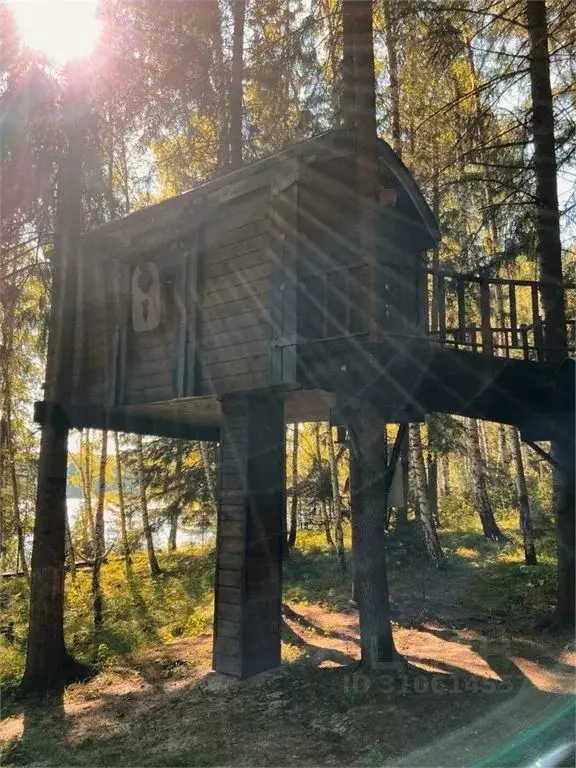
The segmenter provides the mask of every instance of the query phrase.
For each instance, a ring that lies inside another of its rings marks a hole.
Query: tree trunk
[[[544,332],[547,360],[560,361],[567,357],[565,298],[563,284],[562,253],[557,183],[557,171],[553,104],[550,71],[547,10],[545,0],[526,0],[526,14],[530,46],[529,51],[529,64],[531,88],[534,155],[534,166],[536,181],[536,219],[537,243],[542,284],[541,293],[545,324]],[[555,509],[558,561],[558,580],[557,613],[560,620],[573,625],[575,618],[575,547],[574,524],[575,511],[574,500],[574,442],[572,434],[569,439],[561,437],[552,444],[552,453],[557,459],[560,468],[554,470],[557,493]]]
[[[510,427],[509,433],[510,437],[510,446],[515,468],[516,487],[520,512],[520,526],[523,536],[525,562],[528,566],[537,564],[537,559],[534,541],[532,518],[527,489],[519,436],[517,427]]]
[[[83,488],[87,519],[89,524],[91,540],[91,547],[95,550],[95,537],[96,537],[94,517],[92,507],[92,449],[90,435],[90,430],[86,429],[81,435],[80,446],[80,462],[82,462],[82,435],[85,434],[85,467],[82,472]]]
[[[177,547],[177,536],[179,517],[179,511],[177,508],[173,508],[170,512],[169,519],[169,532],[167,544],[167,549],[170,553],[176,551]]]
[[[332,535],[331,527],[332,523],[331,518],[329,512],[329,508],[324,498],[320,503],[322,516],[322,520],[325,533],[326,541],[328,545],[331,549],[335,549],[334,541]]]
[[[216,0],[215,25],[213,40],[214,58],[216,65],[219,95],[218,93],[219,102],[218,106],[220,135],[219,146],[219,167],[226,170],[230,164],[230,142],[228,106],[228,98],[230,90],[230,83],[224,56],[222,31],[223,19],[223,8],[224,4],[222,0]]]
[[[92,597],[94,624],[96,631],[100,630],[103,624],[103,601],[100,577],[102,562],[105,552],[104,513],[106,485],[107,443],[107,432],[102,432],[98,482],[98,494],[95,521],[95,531],[94,558],[92,572]]]
[[[391,109],[392,146],[397,155],[402,159],[401,117],[400,119],[400,92],[398,71],[397,50],[397,43],[398,37],[396,20],[394,14],[394,7],[396,3],[391,3],[390,0],[383,0],[382,8],[383,12],[385,31],[385,43],[388,60],[388,68]]]
[[[66,510],[65,522],[66,550],[66,554],[69,566],[69,569],[73,579],[76,577],[76,567],[75,558],[76,558],[74,545],[70,528],[68,515]]]
[[[427,473],[428,495],[432,517],[435,523],[436,527],[440,527],[438,511],[438,457],[434,448],[437,438],[437,422],[433,415],[426,419],[428,440],[427,463]]]
[[[144,470],[144,463],[142,437],[138,434],[137,439],[138,478],[140,493],[141,512],[143,525],[143,530],[145,538],[151,576],[156,579],[162,572],[158,563],[153,542],[152,531],[149,520],[145,479]]]
[[[167,545],[168,551],[172,552],[177,550],[177,536],[180,513],[180,508],[178,502],[172,504],[169,513],[169,533]],[[175,465],[175,484],[177,488],[182,487],[182,456],[177,454]]]
[[[406,531],[408,522],[408,502],[410,486],[409,438],[408,432],[405,438],[402,442],[400,456],[400,467],[402,482],[403,505],[397,508],[396,514],[397,528],[400,533]]]
[[[409,433],[410,449],[413,467],[416,491],[420,509],[420,524],[427,551],[431,561],[435,567],[441,566],[444,561],[444,555],[438,537],[430,502],[428,485],[424,461],[420,429],[419,424],[410,424]]]
[[[472,478],[474,496],[484,535],[488,538],[497,541],[506,541],[506,537],[502,534],[495,520],[487,489],[487,484],[481,451],[477,419],[467,419],[468,453]]]
[[[297,488],[298,482],[298,459],[299,437],[299,426],[296,422],[293,427],[293,445],[291,461],[291,474],[292,490],[290,510],[290,520],[288,540],[288,549],[292,549],[295,545],[297,536],[298,512],[298,492]]]
[[[342,515],[342,510],[338,476],[338,469],[335,455],[332,431],[332,428],[328,425],[326,438],[327,442],[331,481],[334,516],[335,533],[336,551],[340,568],[343,572],[347,568],[345,554]]]
[[[129,545],[125,503],[122,466],[118,433],[114,432],[114,440],[116,464],[116,476],[118,491],[119,513],[121,536],[123,556],[127,573],[128,573],[132,565]]]
[[[216,508],[217,501],[215,480],[212,472],[210,460],[205,442],[199,441],[200,449],[203,467],[209,496],[214,508]]]
[[[450,459],[448,454],[441,454],[440,459],[440,492],[445,497],[450,494]]]
[[[498,466],[503,468],[507,472],[512,461],[510,448],[508,442],[508,437],[506,427],[504,424],[498,424]]]
[[[354,582],[355,599],[358,603],[361,641],[361,663],[369,669],[377,670],[397,659],[392,633],[385,552],[386,548],[382,509],[382,486],[383,424],[375,413],[364,403],[350,425],[350,490],[351,496]]]
[[[235,169],[242,166],[243,158],[243,142],[242,138],[243,116],[243,90],[244,68],[244,41],[246,0],[233,0],[232,8],[234,21],[232,67],[230,95],[230,151],[231,167]]]
[[[15,454],[13,445],[12,430],[11,425],[8,428],[8,459],[10,466],[10,471],[12,490],[13,506],[15,526],[18,546],[18,557],[22,567],[22,571],[28,581],[30,579],[25,551],[25,546],[24,533],[19,509],[20,503],[18,481],[17,479]]]
[[[4,384],[4,411],[6,419],[6,429],[5,440],[12,492],[12,497],[14,520],[17,539],[17,559],[21,564],[24,575],[29,581],[29,573],[25,550],[24,532],[20,512],[19,488],[16,470],[16,455],[14,441],[12,419],[12,399],[10,373],[6,364],[5,371],[7,375]],[[10,340],[8,348],[5,353],[8,360],[12,352],[12,339]]]
[[[64,605],[65,537],[68,428],[55,423],[43,425],[38,470],[37,500],[31,565],[32,573],[26,666],[21,688],[27,692],[61,686],[70,680],[86,674],[87,668],[75,663],[66,650],[63,627]],[[72,76],[67,84],[65,116],[71,122],[65,126],[68,142],[66,155],[59,168],[56,231],[46,377],[46,400],[63,404],[70,400],[72,383],[71,354],[74,347],[76,280],[76,263],[82,226],[82,180],[81,173],[84,138],[79,119],[81,100],[75,90],[75,84]]]
[[[576,483],[575,472],[576,460],[573,440],[569,436],[563,439],[557,439],[552,445],[552,455],[562,469],[554,471],[556,537],[557,541],[558,573],[557,619],[563,624],[574,625],[575,577],[574,544],[576,534],[575,527],[575,489]]]

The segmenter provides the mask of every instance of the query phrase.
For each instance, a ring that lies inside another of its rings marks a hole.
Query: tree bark
[[[344,542],[341,499],[340,494],[338,476],[338,469],[336,460],[333,440],[332,427],[328,425],[326,438],[327,442],[331,481],[334,516],[335,533],[336,551],[340,569],[345,572],[347,566],[345,553]]]
[[[382,507],[382,487],[383,423],[367,404],[363,403],[350,426],[350,490],[351,496],[354,585],[355,598],[358,604],[360,624],[362,665],[373,671],[398,660],[392,633],[386,563],[386,548]]]
[[[473,419],[467,419],[468,449],[474,496],[484,535],[488,538],[497,541],[506,541],[506,537],[502,534],[495,520],[487,489],[487,483],[481,451],[477,420]]]
[[[567,357],[565,298],[563,283],[562,254],[558,197],[554,115],[550,71],[547,10],[545,0],[526,0],[526,16],[529,40],[529,65],[531,89],[534,154],[534,166],[536,181],[536,229],[541,281],[541,295],[545,321],[544,336],[547,349],[546,360],[560,361]],[[557,615],[560,620],[573,625],[575,620],[575,548],[574,523],[575,511],[574,488],[574,434],[568,439],[561,436],[552,444],[552,453],[557,458],[560,469],[555,469],[556,504],[554,509],[557,535],[558,575]]]
[[[208,493],[211,501],[215,509],[217,501],[215,482],[211,467],[210,459],[205,442],[199,441],[200,449],[203,467],[207,485]]]
[[[416,492],[420,509],[420,524],[427,552],[434,567],[440,567],[444,561],[444,556],[437,533],[429,496],[429,491],[424,461],[420,429],[419,424],[410,424],[409,433],[410,449],[414,473]]]
[[[12,419],[12,393],[9,366],[7,362],[5,368],[6,378],[4,384],[4,411],[6,419],[5,432],[5,444],[10,476],[14,521],[17,539],[17,559],[21,564],[22,571],[28,581],[30,579],[25,550],[25,542],[20,510],[19,488],[16,470],[16,454],[14,442]],[[7,361],[11,358],[12,350],[12,336],[5,351]],[[17,571],[20,569],[17,561]]]
[[[103,624],[103,599],[101,585],[101,568],[105,550],[104,513],[106,485],[107,443],[107,432],[103,432],[101,438],[102,439],[99,466],[97,508],[96,506],[95,528],[94,558],[92,572],[92,597],[94,624],[96,631],[100,630]]]
[[[85,468],[80,467],[83,483],[83,489],[86,512],[90,530],[91,542],[91,547],[94,549],[96,545],[95,543],[96,537],[94,516],[92,506],[92,449],[90,435],[90,430],[86,429],[81,435],[80,444],[80,463],[82,463],[82,435],[85,435]]]
[[[388,0],[383,0],[382,6],[383,12],[385,31],[385,43],[388,60],[388,65],[389,83],[391,107],[392,139],[392,146],[397,155],[402,159],[401,117],[400,119],[400,92],[397,55],[397,24],[392,3]]]
[[[440,490],[444,498],[450,494],[450,471],[449,456],[446,454],[442,454],[440,458]]]
[[[66,513],[65,520],[66,554],[68,561],[69,569],[73,579],[75,578],[76,572],[76,565],[75,561],[76,557],[74,544],[71,531],[67,511]]]
[[[246,0],[234,0],[232,5],[234,22],[233,41],[232,68],[230,95],[230,151],[231,167],[235,169],[242,166],[243,158],[243,141],[242,137],[243,115],[243,90],[244,68],[244,43]]]
[[[125,503],[122,466],[121,456],[118,433],[114,431],[114,440],[116,464],[116,477],[118,490],[119,512],[122,548],[125,565],[128,574],[132,564],[129,545]]]
[[[23,691],[28,692],[61,686],[70,680],[86,674],[88,669],[74,662],[65,646],[63,626],[64,610],[65,536],[68,428],[55,424],[45,424],[42,428],[38,474],[37,499],[31,566],[32,573],[26,666],[21,686]],[[71,352],[74,348],[76,279],[76,264],[82,227],[82,182],[81,173],[84,138],[79,119],[80,99],[76,91],[72,73],[65,102],[69,123],[66,127],[68,143],[66,156],[59,169],[58,200],[51,308],[49,328],[46,386],[46,400],[58,403],[69,402],[72,384]]]
[[[537,565],[537,559],[534,538],[532,518],[527,488],[518,429],[511,426],[509,431],[511,452],[515,468],[515,476],[517,493],[520,512],[520,528],[523,535],[523,539],[525,562],[528,565]]]
[[[288,549],[292,549],[295,545],[297,536],[298,516],[298,492],[297,488],[298,482],[298,460],[299,438],[299,426],[296,422],[293,427],[293,441],[291,463],[291,474],[292,490],[290,510],[290,520],[288,540]]]
[[[152,531],[149,520],[145,479],[144,470],[144,463],[142,438],[139,434],[137,437],[137,448],[138,478],[140,493],[141,512],[143,525],[143,530],[145,538],[149,563],[150,573],[153,578],[159,576],[162,572],[158,563],[155,551],[153,540]]]

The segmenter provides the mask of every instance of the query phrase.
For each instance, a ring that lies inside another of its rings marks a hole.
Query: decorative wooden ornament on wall
[[[154,262],[147,261],[137,266],[134,270],[131,282],[131,303],[132,325],[136,333],[155,330],[159,326],[161,317],[161,288],[158,267]]]

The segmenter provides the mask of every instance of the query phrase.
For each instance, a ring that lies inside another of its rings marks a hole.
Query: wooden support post
[[[222,402],[222,426],[218,521],[213,668],[218,672],[244,678],[280,665],[281,589],[281,568],[284,531],[284,484],[285,458],[283,402],[277,394],[224,395]]]

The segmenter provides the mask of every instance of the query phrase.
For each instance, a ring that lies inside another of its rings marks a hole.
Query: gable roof
[[[98,249],[128,251],[139,249],[145,250],[161,243],[171,241],[191,230],[211,215],[216,207],[248,189],[271,183],[280,166],[289,167],[292,161],[310,163],[332,158],[349,155],[352,150],[352,133],[346,130],[330,130],[231,172],[225,173],[190,190],[129,214],[84,234],[83,243],[89,250]],[[411,173],[385,141],[379,139],[379,153],[387,169],[403,189],[416,214],[421,220],[430,238],[430,248],[439,241],[438,227],[433,215]]]

